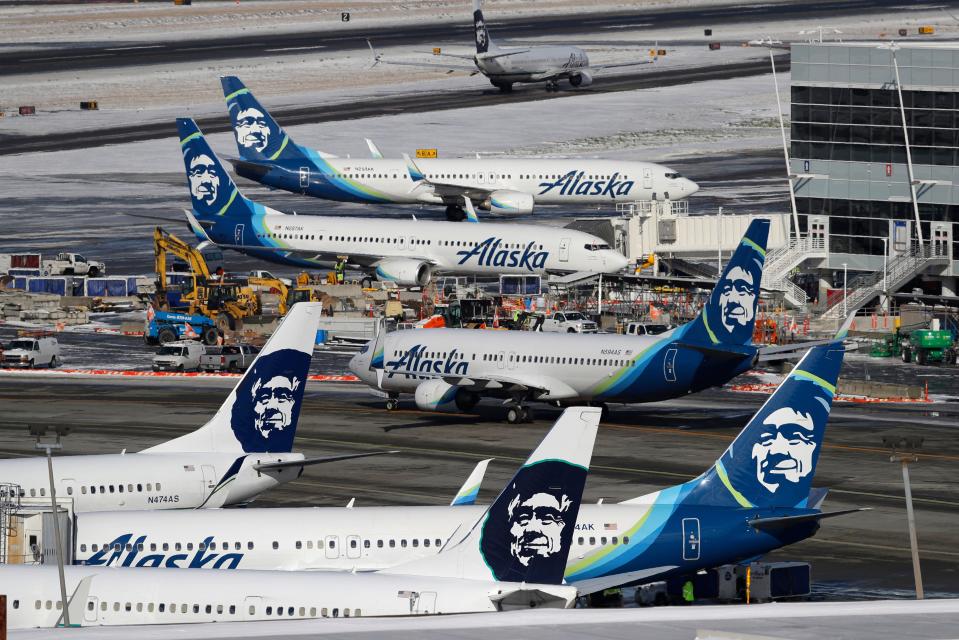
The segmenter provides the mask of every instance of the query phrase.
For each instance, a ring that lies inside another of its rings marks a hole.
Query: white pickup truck
[[[4,367],[33,368],[44,366],[54,368],[60,365],[60,348],[56,337],[41,336],[43,337],[22,337],[11,341],[4,349],[0,350],[0,360]]]
[[[42,270],[45,275],[77,275],[95,277],[105,275],[106,269],[104,262],[88,260],[82,255],[74,253],[59,253],[56,259],[52,260],[44,260],[42,266]]]
[[[544,332],[587,333],[598,333],[598,327],[596,323],[587,319],[582,313],[570,311],[565,312],[557,312],[546,318],[539,329]]]

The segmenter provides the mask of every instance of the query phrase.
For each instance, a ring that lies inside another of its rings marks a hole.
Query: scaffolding
[[[20,501],[21,489],[19,485],[11,483],[0,483],[0,564],[8,564],[9,560],[8,555],[8,541],[15,531],[13,524],[13,518],[20,511],[21,505]]]

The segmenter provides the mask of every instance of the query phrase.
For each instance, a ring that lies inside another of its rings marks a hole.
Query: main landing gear
[[[448,205],[446,208],[446,217],[448,221],[457,222],[462,221],[466,219],[466,215],[463,208],[457,205]]]
[[[398,397],[390,396],[386,401],[385,407],[387,411],[393,412],[399,408],[399,401]]]
[[[559,91],[559,84],[555,81],[547,81],[545,85],[546,91],[551,92],[555,92]]]
[[[527,407],[521,404],[512,404],[507,407],[506,419],[509,424],[515,424],[534,421],[534,411],[531,407]]]

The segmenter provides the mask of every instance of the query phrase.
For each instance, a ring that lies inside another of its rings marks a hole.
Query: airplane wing
[[[569,399],[578,397],[578,393],[565,382],[548,376],[534,375],[523,375],[519,376],[502,374],[479,376],[459,376],[401,369],[390,369],[389,371],[383,370],[384,375],[408,375],[424,378],[440,379],[452,386],[463,388],[488,397],[508,397],[517,392],[525,392],[531,399],[547,401]]]
[[[273,462],[259,463],[252,466],[256,471],[263,471],[302,467],[345,460],[398,453],[400,451],[394,450],[389,451],[382,451],[339,455],[305,459]]]
[[[605,64],[604,65],[590,66],[590,70],[600,72],[610,69],[644,65],[654,63],[656,59],[644,60]]]
[[[423,68],[442,69],[446,69],[449,71],[468,71],[473,74],[480,73],[474,64],[470,66],[454,64],[439,64],[423,62],[401,61],[394,61],[383,59],[382,54],[378,53],[373,46],[371,41],[367,38],[367,42],[373,56],[373,62],[370,67],[371,68],[380,63],[396,66],[406,66]],[[441,57],[451,57],[455,58],[473,60],[473,56],[462,56],[451,54],[440,54]]]

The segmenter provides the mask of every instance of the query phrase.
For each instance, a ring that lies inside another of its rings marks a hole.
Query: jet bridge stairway
[[[946,265],[949,259],[941,247],[936,247],[929,244],[920,245],[915,241],[908,251],[887,264],[886,273],[886,290],[895,291],[931,266]],[[824,319],[838,319],[843,313],[845,307],[846,313],[856,311],[883,292],[883,271],[878,271],[861,275],[847,283],[845,293],[830,300],[829,305],[820,317]]]
[[[792,282],[790,275],[793,270],[809,259],[825,259],[828,253],[824,236],[807,236],[799,238],[792,238],[784,245],[767,253],[763,271],[762,288],[767,290],[780,291],[784,292],[786,301],[797,308],[804,307],[808,302],[808,297],[805,291]]]

